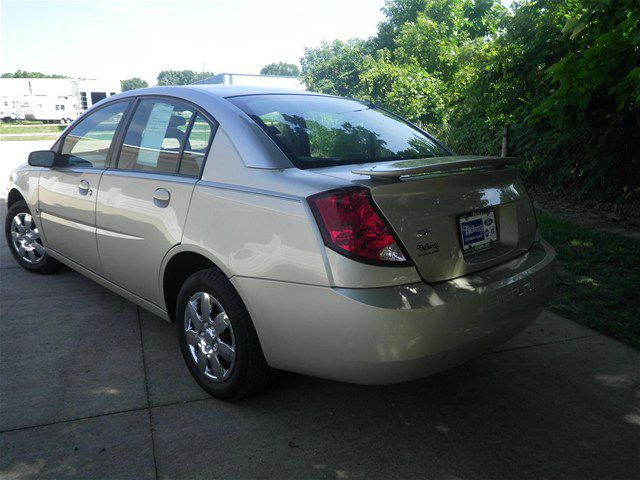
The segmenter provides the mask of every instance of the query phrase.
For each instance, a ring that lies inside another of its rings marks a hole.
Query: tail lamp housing
[[[372,200],[368,189],[361,187],[349,187],[320,193],[307,198],[309,204],[322,235],[324,243],[327,247],[345,256],[361,262],[378,265],[393,266],[406,266],[411,264],[409,258],[400,242]]]

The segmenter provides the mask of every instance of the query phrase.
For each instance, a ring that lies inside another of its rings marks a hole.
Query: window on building
[[[100,101],[106,98],[106,92],[91,92],[91,104],[94,105]]]
[[[88,108],[87,99],[87,94],[86,92],[82,92],[80,93],[81,99],[81,105],[83,110],[85,110]]]
[[[186,131],[195,109],[183,103],[170,100],[148,99],[140,102],[127,129],[117,165],[118,169],[136,170],[161,173],[176,173],[178,169],[179,158],[181,150],[185,143]]]
[[[116,92],[110,92],[110,96],[112,96],[116,95]]]
[[[118,102],[93,112],[86,117],[65,137],[61,153],[68,166],[100,169],[105,167],[109,150],[117,128],[130,102]]]

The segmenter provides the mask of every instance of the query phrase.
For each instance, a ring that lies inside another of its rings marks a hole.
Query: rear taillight
[[[335,251],[351,258],[369,263],[392,265],[400,265],[408,263],[406,257],[392,231],[374,205],[366,188],[355,187],[325,192],[311,196],[308,200],[322,234],[325,245]]]

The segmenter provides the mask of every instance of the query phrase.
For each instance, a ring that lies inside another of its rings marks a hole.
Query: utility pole
[[[509,132],[509,126],[507,123],[504,127],[503,132],[502,144],[501,155],[503,157],[507,157],[508,155]]]

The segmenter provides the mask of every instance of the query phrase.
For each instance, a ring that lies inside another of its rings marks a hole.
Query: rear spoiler
[[[524,159],[517,157],[468,156],[448,156],[411,160],[407,160],[387,162],[377,164],[365,169],[358,169],[352,170],[352,173],[360,175],[366,175],[372,178],[389,179],[398,179],[405,176],[420,175],[438,172],[444,172],[463,169],[492,168],[498,168],[521,163]]]

